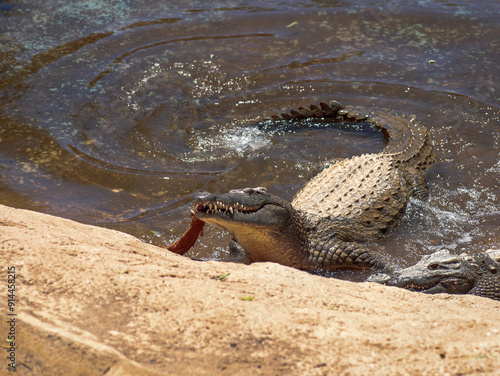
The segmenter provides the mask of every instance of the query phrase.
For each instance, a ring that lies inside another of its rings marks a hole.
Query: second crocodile
[[[246,253],[251,261],[268,261],[307,270],[346,268],[388,270],[389,264],[378,252],[374,252],[364,243],[379,239],[387,230],[395,225],[403,212],[410,197],[426,199],[428,195],[427,185],[422,173],[434,162],[432,143],[426,129],[412,116],[407,117],[386,113],[368,115],[354,107],[346,108],[336,101],[289,111],[273,118],[276,122],[291,121],[298,122],[311,120],[338,123],[366,121],[382,131],[389,140],[383,152],[334,161],[327,165],[297,193],[291,203],[276,196],[268,194],[265,188],[248,188],[221,194],[201,193],[194,198],[193,207],[194,216],[201,221],[226,229]]]
[[[371,275],[367,281],[381,283],[390,286],[402,287],[414,291],[423,292],[431,294],[442,293],[475,295],[489,298],[500,301],[500,250],[490,250],[484,252],[470,255],[464,254],[454,255],[445,249],[425,256],[416,265],[387,274],[382,273]]]

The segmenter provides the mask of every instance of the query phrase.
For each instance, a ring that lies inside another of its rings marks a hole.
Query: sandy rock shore
[[[0,206],[0,260],[5,301],[0,302],[0,333],[4,349],[11,345],[4,341],[9,332],[7,294],[7,268],[15,266],[15,356],[18,375],[394,375],[500,375],[500,302],[472,296],[428,295],[366,283],[355,283],[323,278],[275,264],[265,263],[246,265],[217,262],[197,262],[144,243],[129,235],[29,211]],[[7,367],[9,361],[4,354],[0,359],[0,375],[9,374]]]

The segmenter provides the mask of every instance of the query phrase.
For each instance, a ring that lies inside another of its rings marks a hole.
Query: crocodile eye
[[[245,188],[242,190],[241,191],[249,195],[252,195],[256,193],[259,194],[267,194],[267,189],[264,187],[257,187],[255,188]]]
[[[439,268],[439,264],[437,263],[432,263],[428,265],[428,269],[431,270],[435,270]]]

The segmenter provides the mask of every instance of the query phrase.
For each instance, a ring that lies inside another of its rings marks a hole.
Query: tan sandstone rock
[[[8,265],[16,268],[16,349],[17,375],[393,375],[500,375],[500,302],[474,296],[428,295],[366,283],[355,283],[324,278],[275,264],[266,263],[247,265],[217,262],[197,262],[145,243],[126,234],[29,211],[0,206],[0,263],[5,278]],[[0,337],[7,348],[7,279],[2,277],[3,300],[0,304]],[[8,374],[6,355],[0,358],[0,374]]]

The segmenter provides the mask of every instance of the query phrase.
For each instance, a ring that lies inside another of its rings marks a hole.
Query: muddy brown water
[[[332,99],[376,110],[381,108],[406,114],[414,114],[426,124],[435,142],[437,162],[426,175],[430,186],[429,202],[411,202],[401,224],[378,243],[402,266],[412,264],[423,255],[446,247],[454,252],[477,252],[500,246],[500,156],[499,64],[500,58],[500,7],[497,2],[397,1],[382,5],[367,1],[302,1],[278,2],[246,1],[236,6],[224,1],[121,2],[83,1],[69,6],[52,0],[44,2],[0,1],[0,76],[0,202],[10,206],[35,210],[127,232],[151,244],[170,245],[188,226],[191,195],[202,190],[221,192],[241,187],[264,186],[272,193],[288,199],[305,183],[315,167],[326,160],[382,150],[386,141],[374,130],[311,126],[272,128],[259,126],[258,119],[287,108]],[[205,234],[189,254],[204,259],[228,259],[228,234],[206,225]]]

